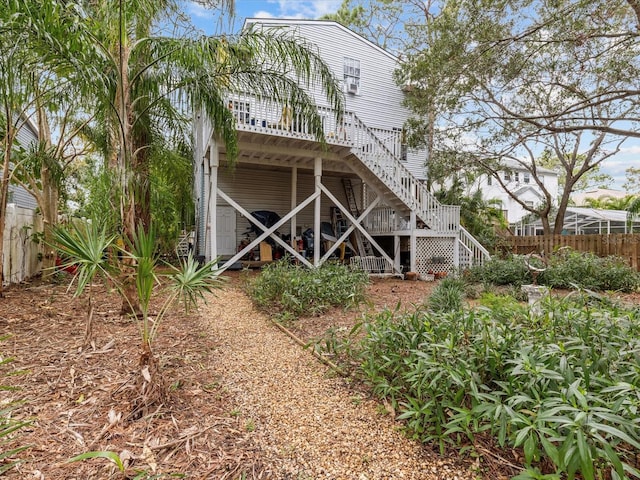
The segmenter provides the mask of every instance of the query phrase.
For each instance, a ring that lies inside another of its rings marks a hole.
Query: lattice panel
[[[435,273],[444,272],[451,273],[454,265],[454,250],[455,238],[418,237],[416,240],[416,270],[421,275],[427,275],[430,273]]]

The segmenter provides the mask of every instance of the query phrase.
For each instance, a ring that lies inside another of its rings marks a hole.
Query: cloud
[[[256,2],[249,0],[236,0],[236,5],[237,9],[247,11],[249,16],[260,18],[292,18],[303,19],[301,18],[316,19],[326,14],[337,12],[343,0],[271,0]],[[251,7],[254,3],[260,5],[261,9],[253,12],[249,11]],[[265,3],[271,7],[265,8]]]
[[[214,18],[214,14],[212,10],[205,7],[197,3],[193,2],[188,2],[187,7],[187,12],[190,16],[202,19],[207,19]]]
[[[633,154],[635,155],[640,154],[640,145],[633,145],[631,146],[623,147],[620,149],[620,153],[623,154]]]

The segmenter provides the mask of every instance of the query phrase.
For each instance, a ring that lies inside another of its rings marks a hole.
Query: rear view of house
[[[341,116],[332,111],[320,91],[312,92],[322,119],[327,148],[323,148],[310,133],[303,120],[291,108],[245,92],[230,92],[228,102],[237,122],[239,155],[236,167],[228,170],[225,146],[217,141],[207,118],[197,118],[194,125],[197,217],[196,252],[208,259],[220,257],[224,269],[244,259],[270,259],[285,253],[307,266],[318,266],[331,257],[351,257],[351,263],[374,273],[397,273],[412,270],[426,277],[433,272],[447,272],[481,262],[489,255],[460,225],[459,207],[439,204],[424,185],[426,154],[406,147],[402,128],[410,113],[402,106],[403,90],[395,84],[393,76],[398,60],[391,54],[337,23],[328,21],[248,19],[246,26],[289,29],[316,47],[342,86],[345,98],[345,110]]]

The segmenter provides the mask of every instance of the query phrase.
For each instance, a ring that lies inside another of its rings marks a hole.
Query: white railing
[[[451,233],[459,231],[459,241],[462,249],[474,261],[483,256],[488,257],[488,252],[467,232],[460,225],[460,210],[458,206],[442,205],[421,182],[417,180],[401,161],[403,150],[402,132],[400,130],[374,129],[368,127],[352,112],[344,112],[341,120],[337,119],[334,111],[326,107],[318,107],[327,142],[351,147],[352,153],[394,193],[410,210],[415,211],[418,219],[434,232]],[[315,138],[307,122],[296,112],[287,106],[251,95],[235,94],[230,97],[228,106],[236,118],[238,129],[311,140]],[[372,228],[372,232],[384,228],[395,228],[399,226],[400,218],[379,218],[370,220],[372,224],[377,221],[377,228]],[[391,215],[380,213],[375,215]]]
[[[460,226],[458,241],[458,246],[459,250],[458,254],[459,264],[459,268],[467,268],[476,265],[481,265],[490,258],[490,254],[464,227]]]

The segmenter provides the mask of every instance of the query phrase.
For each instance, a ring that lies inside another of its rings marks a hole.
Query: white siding
[[[12,203],[19,207],[30,209],[37,209],[37,203],[34,197],[27,191],[22,186],[10,185],[9,190],[10,199],[8,203]],[[19,131],[18,131],[16,144],[14,148],[28,150],[31,146],[37,142],[37,135],[29,123],[25,123]],[[2,171],[0,167],[0,175]]]
[[[315,21],[273,21],[266,19],[252,20],[247,22],[258,21],[266,26],[273,25],[279,28],[288,27],[317,47],[321,56],[338,79],[342,82],[344,57],[360,60],[360,88],[358,94],[345,93],[346,110],[355,113],[360,120],[370,128],[391,129],[401,129],[410,115],[409,111],[402,106],[404,95],[401,89],[394,81],[393,73],[398,64],[396,58],[355,33],[333,22]],[[411,150],[407,157],[407,166],[418,179],[425,179],[425,155]],[[318,87],[313,94],[318,105],[328,106],[326,100]],[[291,22],[290,26],[285,24]]]

